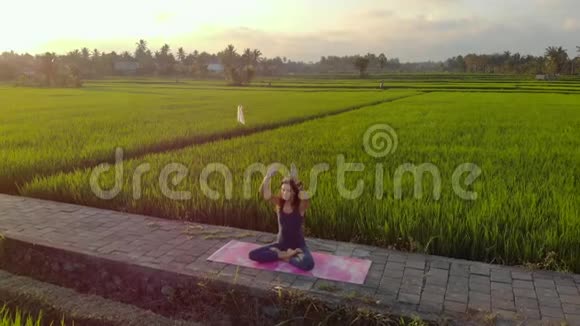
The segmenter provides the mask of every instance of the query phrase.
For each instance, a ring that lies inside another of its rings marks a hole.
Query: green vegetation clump
[[[58,325],[65,326],[65,321],[63,317],[59,324],[54,323],[53,321],[49,323],[43,320],[43,315],[41,310],[38,314],[39,315],[27,314],[24,313],[18,309],[12,311],[5,305],[0,308],[0,326],[36,326],[47,325],[54,326]]]

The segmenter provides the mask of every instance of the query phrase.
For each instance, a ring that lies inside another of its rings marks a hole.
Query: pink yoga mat
[[[338,256],[316,252],[311,252],[316,266],[310,272],[303,271],[284,261],[261,263],[250,260],[248,256],[250,251],[261,246],[261,245],[233,240],[232,240],[226,244],[211,255],[207,260],[265,270],[284,272],[293,274],[313,276],[318,278],[357,284],[363,284],[371,264],[370,260]]]

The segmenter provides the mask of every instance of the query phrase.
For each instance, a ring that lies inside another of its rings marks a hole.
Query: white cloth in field
[[[245,125],[245,121],[243,107],[242,105],[238,105],[237,112],[237,121],[240,123]]]

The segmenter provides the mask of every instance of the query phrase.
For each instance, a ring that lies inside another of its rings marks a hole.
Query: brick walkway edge
[[[182,279],[203,277],[209,273],[226,282],[241,284],[258,291],[280,286],[299,290],[331,302],[340,302],[357,297],[363,302],[371,303],[374,310],[407,316],[416,315],[427,320],[439,320],[446,317],[458,320],[474,312],[499,317],[504,321],[514,321],[540,325],[556,324],[565,321],[570,325],[580,325],[580,275],[547,271],[530,271],[522,268],[482,263],[436,256],[401,252],[363,245],[310,238],[306,240],[312,250],[373,260],[364,285],[355,285],[283,273],[257,270],[206,261],[207,257],[231,239],[257,243],[267,243],[275,239],[273,234],[223,227],[184,222],[23,197],[0,195],[0,232],[5,238],[4,259],[10,248],[20,247],[19,263],[34,265],[35,257],[30,254],[29,248],[52,253],[61,264],[52,264],[53,272],[71,275],[80,268],[97,268],[90,264],[98,261],[98,267],[110,265],[103,275],[119,268],[131,277],[138,277],[134,270],[118,266],[132,266],[146,275],[152,271],[169,279],[171,275]],[[114,275],[102,288],[114,291],[114,284],[123,284],[124,280]],[[73,256],[87,264],[67,263],[66,259]],[[157,283],[165,293],[171,289]],[[60,280],[48,280],[54,283]]]

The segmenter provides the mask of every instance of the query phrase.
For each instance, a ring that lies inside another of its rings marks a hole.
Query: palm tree
[[[166,56],[167,55],[169,54],[170,50],[170,46],[168,44],[164,44],[161,49],[161,54]]]
[[[234,46],[230,44],[225,49],[218,53],[218,57],[221,61],[224,67],[225,78],[234,85],[241,85],[245,83],[249,83],[253,77],[256,70],[256,68],[260,61],[261,51],[257,49],[252,50],[247,47],[241,55],[238,54]]]
[[[155,59],[156,59],[159,71],[162,74],[168,74],[172,73],[175,60],[174,56],[170,52],[170,47],[168,44],[164,44],[159,51],[155,51]]]
[[[90,56],[90,52],[88,48],[84,47],[81,50],[81,54],[83,58],[83,60],[88,61]]]
[[[240,57],[233,45],[229,44],[223,51],[218,54],[224,67],[224,71],[226,80],[230,81],[231,84],[236,85],[241,85],[242,83],[240,74],[238,71],[239,61]],[[249,52],[249,49],[244,53]]]
[[[81,56],[81,52],[77,49],[74,50],[67,53],[68,56],[74,58],[80,58]]]
[[[77,65],[81,65],[82,63],[82,57],[81,52],[77,49],[74,50],[69,52],[68,52],[66,56],[67,57],[67,61],[73,63]]]
[[[186,54],[182,46],[178,50],[177,54],[178,60],[182,63],[184,63],[186,56]]]
[[[387,58],[384,53],[380,53],[378,56],[378,61],[381,72],[383,70],[387,63]]]
[[[500,60],[497,61],[501,61],[501,65],[505,71],[509,71],[512,67],[511,52],[508,50],[506,50],[501,56],[501,58],[496,58]]]
[[[193,69],[196,75],[203,77],[207,75],[208,71],[208,65],[210,58],[208,58],[209,55],[205,52],[199,53],[199,51],[198,50],[194,50],[193,54],[191,54],[192,57]]]
[[[261,51],[257,49],[252,50],[248,48],[246,48],[243,53],[241,59],[242,57],[242,62],[244,65],[248,65],[257,66],[260,60],[260,56],[262,55]]]
[[[146,53],[147,49],[147,43],[145,40],[141,39],[136,43],[137,47],[135,53],[135,57],[137,58]]]
[[[369,59],[370,58],[366,57],[357,56],[354,62],[354,65],[359,71],[361,79],[365,74],[367,68],[368,68],[369,63]]]
[[[241,83],[249,83],[253,78],[255,72],[254,61],[254,52],[252,51],[248,48],[246,48],[243,53],[241,57],[242,65],[240,68],[241,72]]]
[[[51,86],[54,84],[56,75],[57,66],[56,61],[57,57],[56,57],[55,53],[46,52],[43,56],[40,57],[40,66],[41,72],[45,75],[46,81],[47,86]]]
[[[261,61],[260,57],[262,54],[260,50],[256,49],[250,51],[250,49],[246,49],[243,56],[244,57],[244,67],[242,67],[243,71],[243,83],[249,84],[253,78],[257,69],[258,65]]]
[[[568,56],[567,51],[560,46],[558,47],[551,46],[546,49],[545,55],[549,62],[549,63],[553,68],[556,73],[561,73],[565,65],[568,60]]]
[[[226,67],[232,67],[236,66],[236,61],[239,56],[234,46],[230,44],[220,53],[221,60],[223,65]]]
[[[131,54],[127,51],[123,51],[125,52],[122,52],[121,57],[126,60],[132,59],[132,58]]]
[[[257,49],[254,49],[252,52],[252,64],[257,66],[260,61],[260,58],[262,55],[261,51]]]
[[[520,70],[520,66],[521,57],[520,53],[517,52],[512,55],[512,56],[509,63],[510,65],[511,70],[514,71],[514,69],[516,73],[520,73],[519,68]]]
[[[137,61],[139,65],[138,72],[141,75],[151,73],[155,70],[155,66],[152,54],[150,49],[148,49],[147,41],[140,39],[136,44],[136,48],[134,53],[134,57],[136,61]]]
[[[252,51],[248,48],[246,48],[243,53],[241,57],[242,60],[242,64],[245,66],[251,65],[252,63]]]

